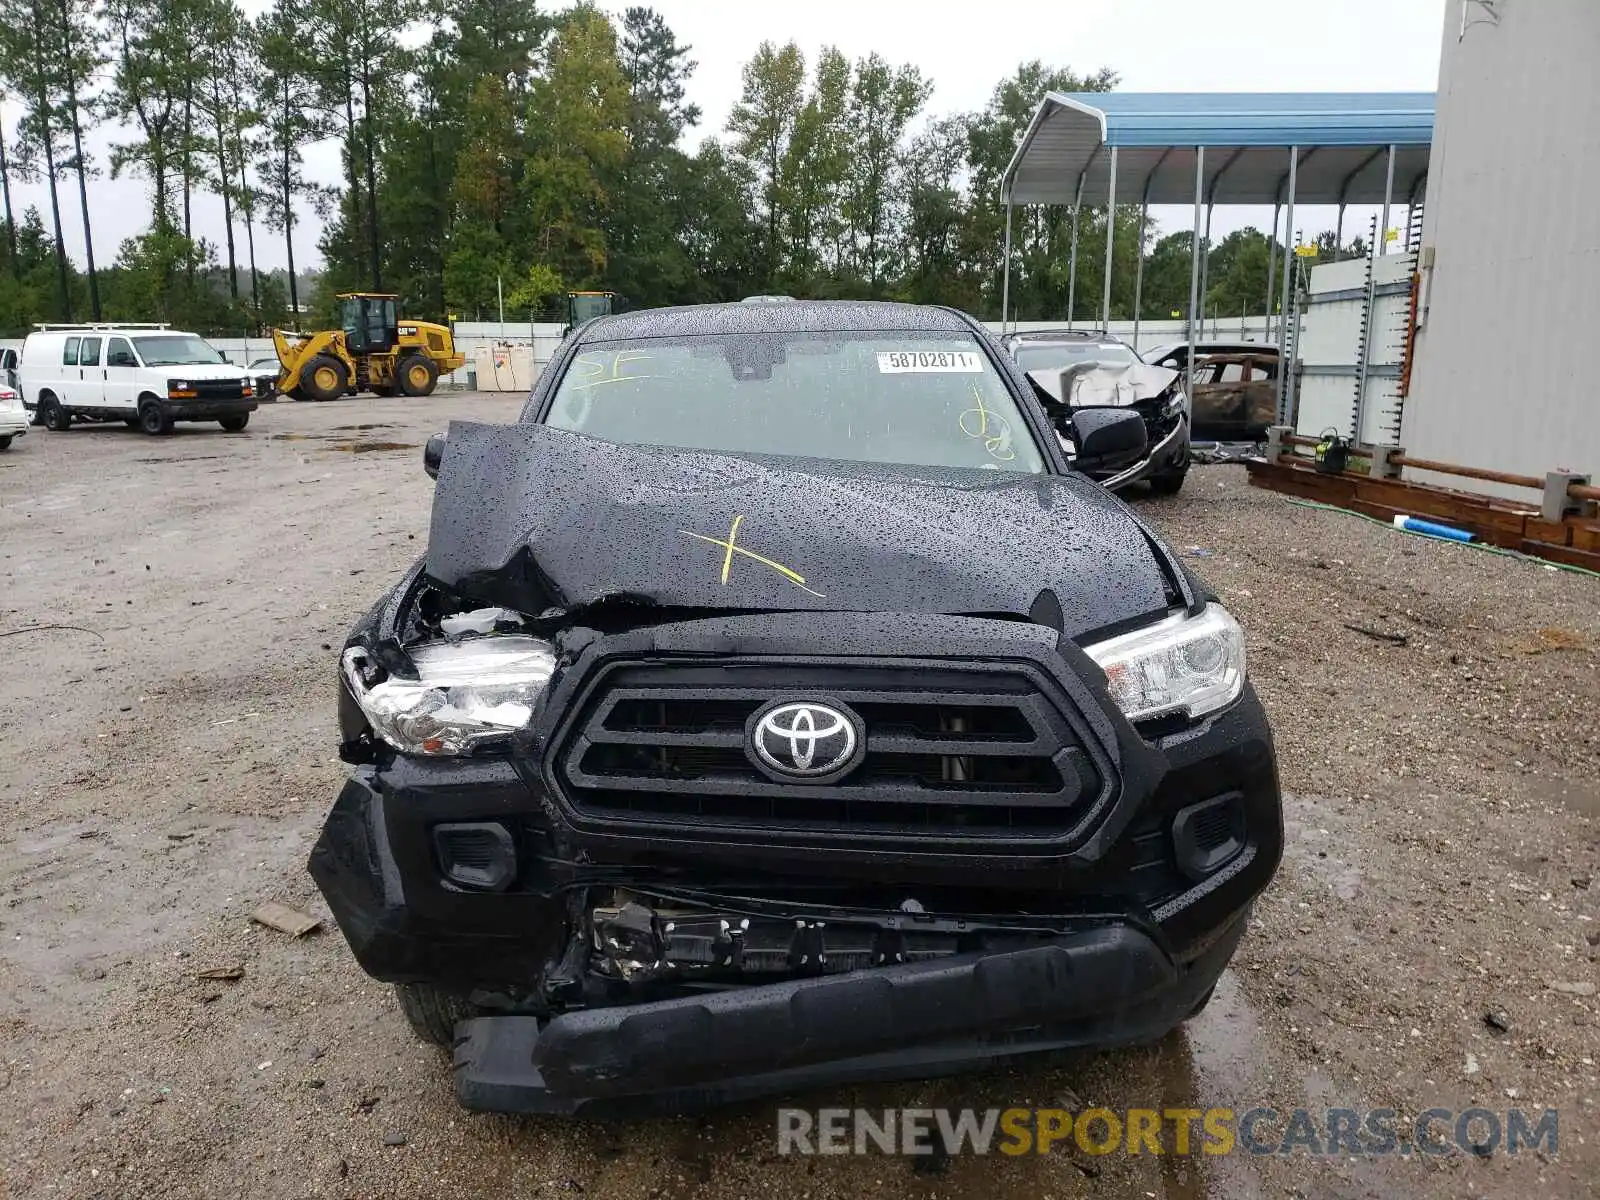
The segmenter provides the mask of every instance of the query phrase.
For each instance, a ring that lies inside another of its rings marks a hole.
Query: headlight
[[[1244,639],[1239,625],[1221,605],[1212,603],[1198,616],[1177,615],[1140,630],[1085,647],[1085,652],[1105,670],[1111,695],[1130,720],[1140,720],[1180,711],[1196,718],[1225,707],[1240,695],[1246,675]]]
[[[457,755],[469,752],[476,744],[516,731],[528,724],[536,699],[550,679],[554,665],[553,646],[542,639],[520,636],[491,636],[458,643],[436,642],[415,647],[408,651],[420,677],[413,681],[383,674],[362,647],[347,648],[340,663],[345,680],[376,734],[402,753],[435,756]]]
[[[1163,409],[1163,418],[1169,418],[1187,410],[1188,406],[1187,396],[1182,388],[1174,388]]]

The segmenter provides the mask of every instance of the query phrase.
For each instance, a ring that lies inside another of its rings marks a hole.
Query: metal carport
[[[1051,93],[1043,97],[1002,179],[1002,199],[1006,206],[1005,261],[1002,294],[1002,329],[1009,320],[1012,207],[1029,204],[1071,204],[1072,228],[1069,273],[1069,313],[1074,300],[1079,209],[1086,194],[1108,205],[1102,321],[1109,321],[1114,228],[1110,205],[1137,202],[1141,205],[1139,267],[1135,287],[1135,340],[1142,296],[1143,238],[1149,204],[1194,203],[1194,217],[1188,326],[1191,370],[1197,311],[1201,302],[1201,245],[1209,239],[1210,211],[1216,203],[1274,206],[1272,251],[1275,256],[1279,209],[1286,205],[1285,237],[1293,227],[1295,202],[1338,205],[1341,240],[1345,204],[1383,203],[1378,252],[1383,253],[1390,208],[1397,195],[1412,204],[1426,177],[1434,117],[1434,93]],[[1281,304],[1279,343],[1286,346],[1288,305]],[[1287,369],[1279,371],[1279,414],[1283,415]],[[1286,254],[1280,296],[1287,296],[1292,277]],[[1268,316],[1276,264],[1269,258]]]

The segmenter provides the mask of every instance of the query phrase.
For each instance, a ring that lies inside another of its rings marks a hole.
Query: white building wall
[[[1427,183],[1423,239],[1423,327],[1418,331],[1411,390],[1403,411],[1402,444],[1417,457],[1534,475],[1561,465],[1600,476],[1600,393],[1592,369],[1598,344],[1591,341],[1600,289],[1600,11],[1597,0],[1447,0],[1436,127]]]

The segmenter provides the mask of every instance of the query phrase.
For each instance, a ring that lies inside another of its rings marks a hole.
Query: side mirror
[[[440,469],[446,441],[446,434],[437,434],[428,438],[424,448],[424,468],[426,473],[430,478],[437,479]]]
[[[1068,424],[1068,431],[1076,450],[1075,466],[1080,470],[1099,472],[1116,470],[1138,461],[1146,452],[1148,441],[1144,420],[1138,412],[1117,408],[1088,408],[1075,410]]]

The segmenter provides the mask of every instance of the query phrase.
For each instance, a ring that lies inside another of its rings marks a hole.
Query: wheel
[[[0,451],[4,451],[9,449],[12,443],[14,435],[0,435]]]
[[[172,431],[174,424],[172,417],[166,413],[160,403],[152,399],[146,399],[139,405],[138,416],[139,427],[146,435],[159,436],[168,434]]]
[[[1194,1019],[1207,1007],[1215,992],[1215,985],[1212,985],[1199,999],[1183,1020],[1186,1021]]]
[[[422,355],[412,354],[398,364],[397,372],[400,388],[405,395],[413,397],[422,397],[431,394],[435,388],[438,376],[438,367],[434,361]]]
[[[301,372],[301,389],[308,398],[318,401],[332,401],[342,396],[347,386],[347,375],[344,365],[335,357],[323,354],[315,356]]]
[[[245,429],[249,420],[249,414],[247,413],[219,418],[219,424],[223,430],[229,432],[238,432]]]
[[[46,396],[41,398],[39,409],[42,424],[51,432],[64,432],[70,429],[72,421],[70,413],[62,407],[54,396]]]
[[[1151,477],[1149,481],[1154,494],[1166,496],[1176,495],[1182,487],[1190,466],[1186,452],[1183,461],[1179,464]]]
[[[477,1010],[459,997],[442,991],[430,984],[395,984],[395,989],[401,1010],[420,1040],[440,1046],[453,1045],[455,1024],[459,1021],[479,1015]]]

